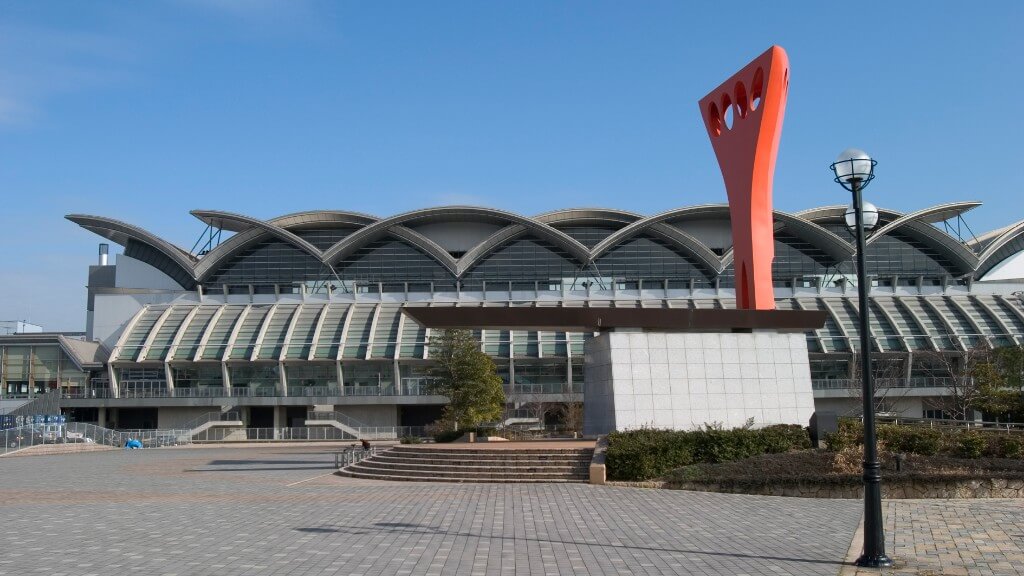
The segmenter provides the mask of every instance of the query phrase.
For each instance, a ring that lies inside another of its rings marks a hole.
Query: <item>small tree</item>
[[[983,396],[976,406],[984,412],[993,415],[1019,415],[1024,409],[1024,346],[1009,346],[992,350],[991,354],[983,361],[977,363],[972,372],[973,377]]]
[[[432,393],[448,397],[450,402],[444,409],[443,421],[457,431],[460,427],[473,427],[482,422],[498,420],[502,416],[505,402],[505,394],[493,360],[481,350],[480,344],[468,330],[451,329],[441,331],[432,336],[429,345],[429,354],[435,364],[430,371],[432,379],[428,385]]]

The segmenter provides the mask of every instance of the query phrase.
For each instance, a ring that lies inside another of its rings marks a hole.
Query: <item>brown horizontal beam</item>
[[[784,310],[690,309],[594,308],[532,307],[403,307],[403,312],[422,325],[430,328],[503,329],[558,331],[593,331],[620,328],[636,328],[652,330],[685,331],[742,331],[757,330],[804,331],[818,329],[824,326],[827,313],[823,311]]]

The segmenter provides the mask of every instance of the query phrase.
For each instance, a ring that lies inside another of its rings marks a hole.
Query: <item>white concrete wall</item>
[[[585,351],[584,430],[586,434],[599,434],[614,430],[627,430],[647,427],[689,430],[711,423],[731,428],[744,426],[750,418],[756,426],[785,423],[807,425],[814,406],[805,336],[801,333],[709,333],[607,332],[587,342]]]
[[[1015,280],[1024,279],[1024,251],[1013,255],[1007,258],[992,268],[981,280],[984,281],[1007,280]]]
[[[193,293],[180,293],[158,292],[147,294],[96,294],[94,301],[94,308],[92,326],[91,339],[102,341],[108,349],[112,349],[130,319],[147,304],[169,303],[179,301],[183,303],[190,302],[197,302],[197,296]]]
[[[170,277],[151,265],[119,253],[116,258],[115,286],[119,288],[136,288],[170,290],[184,290],[184,288]]]

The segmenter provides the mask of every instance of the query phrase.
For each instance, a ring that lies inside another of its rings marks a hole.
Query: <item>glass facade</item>
[[[366,283],[384,283],[427,282],[454,283],[454,278],[449,271],[435,260],[418,249],[402,241],[390,238],[385,238],[370,243],[358,249],[349,256],[333,265],[342,280]],[[396,287],[393,291],[405,291]]]
[[[26,398],[60,388],[62,392],[74,395],[84,394],[89,387],[92,374],[77,368],[73,360],[64,353],[57,344],[51,345],[8,345],[0,346],[0,361],[2,365],[0,372],[0,397],[9,398]]]
[[[544,240],[527,237],[519,237],[507,243],[493,252],[470,270],[464,277],[467,282],[517,281],[525,283],[520,287],[512,286],[513,290],[534,290],[534,283],[540,281],[545,283],[552,281],[559,283],[564,279],[572,279],[578,274],[579,264],[568,254]]]
[[[706,287],[712,285],[712,273],[691,261],[688,257],[660,238],[641,235],[625,241],[595,260],[595,270],[598,276],[613,278],[617,282],[636,282],[641,281],[659,287],[664,280],[672,280],[695,281],[696,287]]]
[[[223,388],[223,373],[220,364],[196,364],[189,366],[176,366],[172,368],[175,388],[212,388],[216,389]]]
[[[276,389],[279,382],[278,364],[248,364],[244,365],[230,366],[230,380],[232,389],[241,388],[259,389],[263,388]]]
[[[615,227],[587,226],[567,226],[565,227],[559,227],[558,229],[581,243],[591,249],[607,237],[619,229]]]
[[[330,277],[329,270],[318,259],[302,250],[284,241],[273,238],[258,243],[233,256],[205,282],[208,291],[220,292],[222,285],[259,285],[290,284],[322,281]]]

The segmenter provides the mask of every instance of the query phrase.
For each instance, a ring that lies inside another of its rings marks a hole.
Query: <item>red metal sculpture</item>
[[[775,308],[771,270],[774,253],[774,241],[772,209],[772,184],[788,89],[788,57],[781,47],[773,46],[699,101],[701,112],[725,181],[729,202],[732,227],[734,267],[738,308],[768,310]]]

